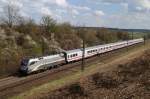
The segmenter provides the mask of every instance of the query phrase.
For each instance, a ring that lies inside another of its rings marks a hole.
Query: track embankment
[[[31,89],[29,90],[27,91],[22,93],[17,96],[16,96],[12,98],[17,98],[21,99],[22,97],[27,99],[32,98],[39,98],[42,94],[46,94],[50,92],[51,91],[61,88],[61,87],[69,84],[80,80],[80,78],[91,75],[97,72],[105,72],[114,68],[120,64],[123,64],[127,62],[131,61],[142,54],[144,51],[150,48],[150,44],[149,42],[145,45],[143,45],[133,46],[126,49],[126,48],[118,50],[118,51],[105,54],[106,55],[97,56],[97,58],[89,59],[92,61],[88,62],[87,60],[85,67],[86,65],[86,67],[83,73],[82,71],[81,73],[80,69],[80,65],[79,67],[77,66],[81,64],[81,62],[77,63],[75,63],[76,68],[70,68],[70,69],[55,73],[53,75],[49,75],[49,77],[43,77],[44,80],[41,79],[33,82],[30,82],[30,84],[25,84],[25,86],[23,85],[20,87],[16,88],[16,89],[20,88],[24,88],[22,90],[24,89],[24,91],[28,89]],[[43,81],[47,81],[45,80],[46,78],[48,82],[42,85],[39,85],[38,83]],[[31,84],[33,85],[35,85],[31,88]],[[4,95],[4,96],[8,96],[7,95]],[[12,95],[8,95],[9,96],[11,96]],[[29,86],[30,88],[28,88]],[[20,92],[22,92],[21,90]]]

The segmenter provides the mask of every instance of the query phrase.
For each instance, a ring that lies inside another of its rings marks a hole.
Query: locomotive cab
[[[40,58],[38,59],[24,59],[21,61],[21,65],[20,70],[21,74],[28,74],[31,70],[31,66],[32,66],[40,60],[44,58]]]
[[[27,74],[28,69],[29,59],[23,59],[21,62],[21,66],[19,72],[20,70],[21,74]]]

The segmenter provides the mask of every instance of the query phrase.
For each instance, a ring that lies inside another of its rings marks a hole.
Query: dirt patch
[[[96,73],[92,75],[85,78],[82,78],[79,82],[69,85],[66,86],[62,88],[49,93],[38,98],[45,99],[142,99],[150,99],[150,50],[147,50],[142,56],[135,59],[131,62],[124,64],[122,64],[118,65],[118,67],[111,71],[102,73]]]
[[[141,57],[137,58],[131,62],[123,65],[119,65],[118,68],[118,77],[119,75],[122,79],[123,80],[128,80],[132,81],[132,79],[133,77],[138,79],[140,78],[138,77],[143,78],[143,74],[145,74],[150,68],[150,50],[147,50]]]
[[[94,84],[95,85],[99,88],[105,88],[109,89],[118,87],[119,81],[118,83],[117,79],[114,78],[114,77],[103,74],[97,73],[93,75],[92,76],[92,80]]]

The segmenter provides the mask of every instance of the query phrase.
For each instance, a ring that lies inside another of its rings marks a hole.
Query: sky
[[[79,26],[101,27],[121,28],[128,29],[150,29],[150,0],[0,0],[0,16],[3,15],[3,10],[4,6],[10,4],[19,8],[20,10],[20,14],[25,17],[29,17],[34,19],[38,22],[40,22],[42,16],[47,15],[49,15],[60,23],[65,22],[69,22],[74,25]]]

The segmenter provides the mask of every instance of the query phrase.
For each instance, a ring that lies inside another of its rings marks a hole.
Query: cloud
[[[72,10],[73,14],[78,15],[80,13],[75,9]]]
[[[46,7],[42,7],[40,12],[41,12],[42,15],[48,15],[52,16],[52,12]]]
[[[145,9],[150,9],[150,0],[140,0],[136,2],[142,7],[147,8]]]
[[[1,4],[4,5],[10,5],[20,8],[24,5],[19,1],[21,0],[0,0]]]
[[[67,21],[73,23],[71,24],[76,24],[78,23],[90,26],[101,26],[129,28],[150,28],[150,19],[149,21],[150,13],[150,0],[76,0],[78,1],[70,0],[0,0],[0,11],[2,14],[3,6],[4,6],[8,4],[12,4],[14,6],[18,7],[20,10],[20,14],[23,16],[29,16],[33,18],[37,21],[39,21],[42,16],[45,15],[50,15],[54,18],[57,19],[58,22],[62,22]]]
[[[68,5],[68,4],[67,0],[41,0],[42,3],[53,4],[54,4],[61,7],[67,7]],[[37,1],[41,2],[39,0]]]
[[[140,9],[140,13],[142,10],[143,12],[148,11],[150,11],[150,0],[94,0],[97,2],[101,3],[114,4],[118,4],[123,6],[128,7],[128,11],[130,12],[134,11],[132,12],[136,12],[137,11],[138,13]]]
[[[63,7],[67,7],[68,5],[68,4],[66,0],[53,0],[56,1],[56,4]]]
[[[127,0],[128,4],[128,5],[129,12],[139,12],[137,13],[141,12],[140,13],[150,12],[150,1],[148,0],[133,0],[131,1]]]
[[[84,10],[89,11],[92,9],[86,6],[76,6],[72,5],[71,4],[72,8],[80,10]]]
[[[125,0],[96,0],[97,2],[100,1],[98,2],[109,3],[122,3],[127,1]]]
[[[101,16],[105,15],[103,11],[99,10],[96,10],[94,13],[95,16]]]

